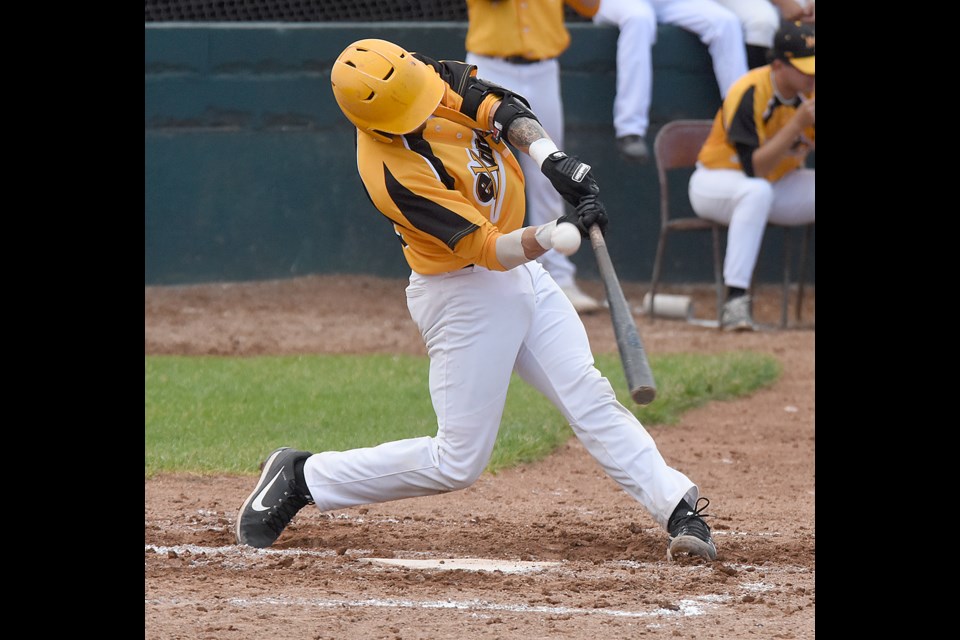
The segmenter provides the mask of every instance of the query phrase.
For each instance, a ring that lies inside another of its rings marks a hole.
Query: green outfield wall
[[[329,84],[330,64],[347,44],[365,37],[384,38],[439,59],[464,59],[465,22],[411,23],[147,23],[145,27],[145,285],[272,279],[322,273],[357,273],[404,278],[409,272],[389,223],[367,200],[357,174],[352,127],[338,109]],[[616,153],[612,117],[617,29],[569,23],[573,43],[561,59],[567,150],[593,164],[611,220],[606,240],[621,279],[642,282],[650,279],[659,226],[656,167],[625,164]],[[654,92],[648,143],[664,123],[674,118],[711,118],[720,102],[708,52],[692,33],[661,24],[654,50]],[[664,276],[666,282],[703,282],[712,280],[709,235],[671,236]],[[777,282],[781,278],[781,231],[768,229],[757,274],[760,281]],[[581,278],[598,278],[592,251],[582,250],[574,256]],[[815,261],[811,261],[807,281],[815,282]]]

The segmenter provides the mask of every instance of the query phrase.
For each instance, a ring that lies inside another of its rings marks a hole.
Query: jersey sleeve
[[[501,100],[501,96],[495,92],[486,92],[490,84],[478,78],[476,66],[456,61],[436,61],[421,54],[413,53],[416,58],[434,68],[446,84],[447,88],[441,102],[441,115],[469,127],[485,130],[489,128],[489,114],[494,104]],[[485,95],[483,99],[477,104],[476,96]],[[474,91],[470,99],[466,99],[472,88]],[[528,104],[524,97],[523,101]]]
[[[743,93],[739,102],[726,115],[727,124],[726,126],[728,139],[733,146],[742,145],[758,149],[761,143],[755,115],[754,101],[755,93],[753,87]],[[729,107],[724,105],[725,110]]]

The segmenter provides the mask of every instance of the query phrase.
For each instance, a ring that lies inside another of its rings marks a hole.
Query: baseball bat
[[[654,400],[656,393],[656,386],[643,344],[609,255],[603,235],[599,227],[595,224],[590,227],[590,239],[604,286],[616,340],[631,398],[638,404],[646,405]]]

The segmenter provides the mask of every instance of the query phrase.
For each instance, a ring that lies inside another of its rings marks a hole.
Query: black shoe
[[[642,136],[633,134],[617,138],[617,146],[620,153],[626,160],[633,162],[644,164],[648,162],[649,158],[649,150]]]
[[[262,473],[256,486],[239,510],[235,531],[237,543],[259,548],[269,547],[278,537],[297,512],[313,500],[302,478],[302,464],[312,453],[282,447],[272,452],[261,467]],[[299,483],[297,479],[297,466],[301,467]]]
[[[670,537],[667,553],[668,560],[672,560],[674,554],[687,552],[690,556],[699,556],[712,560],[716,560],[716,549],[710,534],[710,529],[701,517],[710,515],[701,513],[711,502],[705,498],[698,498],[697,505],[703,500],[707,503],[701,508],[694,510],[686,500],[682,500],[668,521],[668,530]]]

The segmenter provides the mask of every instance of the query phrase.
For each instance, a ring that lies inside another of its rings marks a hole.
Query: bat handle
[[[592,246],[596,249],[598,247],[605,247],[605,240],[601,229],[598,224],[593,224],[589,229],[589,233]]]

